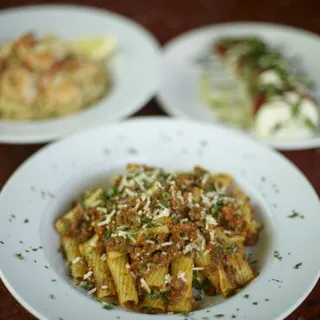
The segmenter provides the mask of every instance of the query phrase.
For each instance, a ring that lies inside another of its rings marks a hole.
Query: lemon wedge
[[[72,40],[71,43],[72,47],[75,52],[86,56],[93,59],[98,60],[109,58],[114,52],[116,47],[116,41],[114,37],[110,36],[106,36],[104,37],[84,37]]]

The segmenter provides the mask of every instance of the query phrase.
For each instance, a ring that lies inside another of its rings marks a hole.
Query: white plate
[[[98,103],[92,107],[64,118],[30,122],[12,121],[0,121],[0,142],[13,143],[36,143],[48,141],[82,129],[98,125],[111,120],[121,119],[134,113],[146,103],[155,93],[159,86],[159,71],[160,53],[159,44],[149,32],[135,22],[119,15],[106,11],[87,7],[67,5],[40,5],[0,11],[0,42],[14,38],[28,31],[34,31],[40,35],[48,33],[53,33],[66,38],[96,35],[111,35],[116,38],[118,45],[115,56],[110,62],[114,83],[112,90]]]
[[[170,169],[190,170],[194,165],[200,165],[215,172],[223,171],[233,174],[236,180],[251,197],[258,220],[265,224],[258,243],[252,250],[252,260],[259,259],[255,267],[261,274],[241,291],[227,300],[212,298],[203,310],[192,312],[191,319],[213,319],[215,315],[224,314],[227,320],[234,314],[239,319],[265,320],[282,319],[296,308],[309,293],[319,277],[320,258],[316,244],[320,243],[320,206],[318,197],[310,184],[300,172],[280,154],[232,130],[202,123],[161,118],[135,119],[77,134],[43,148],[23,164],[9,180],[0,195],[0,218],[1,278],[19,302],[40,319],[102,319],[150,319],[154,316],[128,312],[118,307],[109,311],[77,289],[71,284],[64,268],[64,262],[57,250],[59,246],[59,237],[53,226],[55,219],[70,205],[72,200],[89,187],[104,185],[129,162],[138,162]],[[288,219],[293,210],[303,214],[305,218]],[[155,316],[159,319],[181,319],[181,315]],[[274,255],[276,249],[283,258],[280,262]],[[20,260],[14,255],[21,252],[25,260]],[[44,247],[34,252],[29,248]],[[302,261],[299,270],[293,267]],[[245,293],[249,295],[249,299],[244,298]],[[24,223],[24,219],[29,219],[29,223]],[[56,299],[50,298],[51,293]]]
[[[208,51],[214,40],[218,37],[228,35],[243,35],[254,34],[260,36],[265,39],[273,45],[283,45],[286,53],[300,57],[307,72],[311,79],[315,81],[317,91],[320,92],[320,65],[318,62],[318,52],[320,52],[320,39],[317,35],[301,30],[295,28],[264,23],[225,23],[193,30],[175,38],[165,45],[164,52],[164,67],[160,89],[159,93],[157,97],[159,101],[168,113],[175,116],[216,123],[217,121],[212,111],[204,104],[200,101],[199,86],[199,82],[200,70],[195,61],[204,55]],[[282,150],[307,149],[320,147],[320,136],[311,139],[292,141],[285,141],[260,139],[260,141]]]

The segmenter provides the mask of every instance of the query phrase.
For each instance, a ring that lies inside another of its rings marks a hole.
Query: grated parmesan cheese
[[[116,211],[117,210],[113,210],[109,215],[107,215],[105,220],[98,223],[98,224],[96,225],[101,226],[109,224],[113,216],[115,215]]]
[[[169,273],[165,275],[165,284],[170,284],[172,280],[172,277]]]
[[[166,208],[162,210],[158,215],[153,217],[153,219],[157,220],[158,219],[162,218],[163,217],[168,217],[170,214],[170,210],[167,208]]]
[[[186,283],[187,281],[187,279],[185,277],[185,272],[179,271],[177,275],[177,278],[181,279],[182,281]]]
[[[214,218],[210,215],[206,215],[206,218],[205,216],[206,223],[205,230],[208,230],[210,225],[212,225],[217,226],[218,224],[215,218]]]
[[[81,261],[81,257],[76,257],[76,258],[72,260],[72,264],[75,264]]]
[[[136,279],[136,276],[132,270],[130,273],[133,279]]]
[[[102,207],[97,207],[96,210],[98,211],[106,214],[107,213],[107,209]]]
[[[146,292],[150,294],[151,292],[151,290],[144,278],[141,278],[140,280],[141,286],[144,290],[145,289]]]
[[[204,267],[193,267],[192,270],[195,271],[200,271],[204,270]]]
[[[103,285],[102,284],[101,289],[106,290],[104,289],[108,289],[108,286],[107,285]]]
[[[106,259],[107,258],[105,253],[103,253],[100,258],[100,260],[105,261]]]
[[[86,279],[91,277],[93,273],[94,272],[90,271],[88,272],[83,276],[83,280],[87,280]]]
[[[159,245],[162,247],[169,246],[173,244],[173,242],[171,241],[169,242],[165,242]]]
[[[130,264],[128,263],[124,266],[128,269],[130,269]]]
[[[96,287],[94,288],[89,291],[88,292],[89,295],[94,294],[92,293],[96,292],[97,288],[96,290]]]

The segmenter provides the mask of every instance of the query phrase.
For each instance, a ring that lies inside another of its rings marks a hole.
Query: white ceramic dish
[[[164,66],[160,90],[157,97],[159,101],[164,108],[170,115],[204,121],[217,122],[214,114],[205,104],[200,101],[199,84],[200,69],[196,62],[200,58],[208,51],[214,40],[218,37],[229,35],[233,35],[237,36],[254,34],[263,38],[273,45],[283,45],[285,52],[290,55],[296,55],[301,59],[306,70],[311,79],[315,81],[317,92],[320,92],[320,67],[317,54],[320,50],[320,38],[316,35],[306,31],[286,26],[263,23],[225,23],[196,29],[181,35],[167,43],[164,48]],[[288,141],[260,139],[260,141],[282,150],[290,150],[307,149],[320,147],[320,135],[310,139]]]
[[[0,142],[11,143],[36,143],[49,141],[73,132],[101,124],[107,121],[120,119],[130,115],[137,111],[153,96],[159,86],[159,72],[160,52],[159,45],[152,35],[141,26],[129,19],[107,11],[87,7],[68,5],[40,5],[0,11],[0,42],[17,37],[25,32],[32,31],[40,35],[50,33],[67,38],[97,35],[111,35],[115,37],[117,42],[116,52],[110,63],[113,80],[112,90],[98,103],[92,107],[63,118],[27,122],[15,121],[0,121]]]
[[[118,123],[77,134],[43,148],[23,164],[11,177],[0,194],[0,255],[0,275],[5,284],[18,301],[39,319],[119,319],[123,320],[142,319],[181,319],[181,315],[150,316],[129,312],[117,307],[110,311],[103,309],[102,305],[74,287],[66,272],[61,254],[57,252],[59,245],[59,237],[53,226],[54,222],[80,193],[91,187],[110,183],[110,178],[124,169],[125,163],[138,162],[170,169],[190,170],[195,165],[200,165],[214,172],[229,172],[249,195],[256,210],[257,219],[265,225],[258,244],[252,248],[252,260],[258,260],[254,268],[261,272],[259,276],[234,296],[226,300],[210,297],[203,305],[203,309],[191,313],[190,319],[214,319],[216,315],[222,314],[229,320],[234,314],[237,319],[267,320],[282,319],[296,308],[310,292],[319,277],[320,257],[314,244],[319,243],[320,207],[319,199],[309,182],[292,164],[281,155],[235,131],[202,123],[161,118],[136,118],[122,123]],[[288,218],[294,210],[305,217]],[[273,256],[276,250],[282,257],[281,261]],[[19,252],[24,256],[23,260],[18,259]],[[301,262],[299,269],[293,268]]]

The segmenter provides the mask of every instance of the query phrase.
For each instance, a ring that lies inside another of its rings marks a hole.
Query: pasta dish
[[[34,34],[28,33],[12,41],[0,44],[0,119],[21,120],[33,120],[65,116],[94,104],[106,94],[110,86],[110,76],[104,61],[91,59],[73,50],[70,42],[53,36],[46,36],[38,39]]]
[[[166,172],[160,169],[136,164],[128,164],[126,173],[115,177],[113,187],[105,191],[99,188],[87,193],[75,206],[56,221],[55,226],[61,237],[61,249],[67,259],[71,276],[75,284],[87,290],[108,308],[112,304],[119,304],[126,308],[148,313],[177,313],[188,312],[196,308],[195,300],[201,299],[205,296],[220,294],[224,297],[229,297],[257,276],[245,258],[244,246],[256,244],[261,225],[255,220],[249,197],[236,187],[231,176],[224,174],[213,174],[197,166],[192,172]]]

